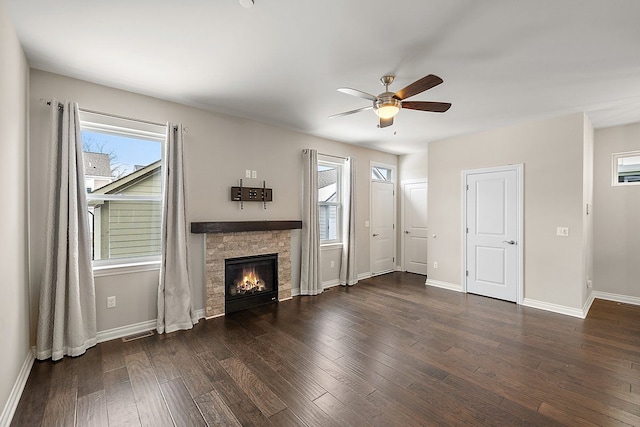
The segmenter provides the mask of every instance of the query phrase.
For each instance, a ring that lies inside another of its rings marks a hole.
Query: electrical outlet
[[[330,267],[333,268],[335,267],[335,262],[332,260],[330,263]]]
[[[570,236],[569,235],[569,228],[567,227],[557,227],[557,236],[566,237]]]
[[[438,269],[438,262],[436,261],[433,262],[433,267],[434,269]]]
[[[251,178],[251,170],[246,170],[245,173],[245,177],[247,178]]]
[[[257,171],[253,170],[255,171],[250,172],[252,173],[252,178],[255,178],[253,179],[257,178]]]
[[[111,297],[107,297],[107,308],[112,308],[116,307],[116,296],[109,296]]]
[[[588,289],[592,288],[592,281],[591,279],[587,279],[587,287]]]

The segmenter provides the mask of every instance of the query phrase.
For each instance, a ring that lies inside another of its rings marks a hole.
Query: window
[[[375,181],[392,181],[392,171],[391,169],[380,166],[372,166],[372,174],[371,179]]]
[[[332,161],[318,159],[318,199],[320,238],[321,244],[341,243],[341,211],[342,189],[342,173],[343,163]]]
[[[613,154],[612,175],[612,185],[616,186],[629,185],[636,185],[640,184],[640,151],[636,151],[632,152],[618,153]]]
[[[161,173],[162,153],[166,127],[104,116],[92,113],[81,112],[81,121],[85,177],[89,218],[90,241],[94,266],[153,261],[159,260],[161,251],[161,211],[162,178]]]

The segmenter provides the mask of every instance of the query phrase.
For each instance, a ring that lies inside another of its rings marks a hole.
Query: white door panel
[[[404,266],[406,271],[423,275],[427,275],[427,237],[428,233],[427,224],[427,182],[419,182],[417,183],[408,183],[403,186],[403,193],[404,197],[403,201],[404,213],[403,221],[404,231]]]
[[[473,293],[505,300],[516,302],[518,294],[519,257],[518,248],[519,229],[518,190],[518,173],[516,169],[471,173],[466,174],[466,219],[466,241],[467,291]]]
[[[394,203],[394,187],[393,183],[372,181],[371,186],[371,248],[372,274],[375,275],[394,271],[395,255]]]

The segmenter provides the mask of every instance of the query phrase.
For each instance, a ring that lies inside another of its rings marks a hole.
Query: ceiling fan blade
[[[402,109],[409,109],[425,111],[436,112],[442,113],[447,111],[451,107],[451,103],[437,102],[408,101],[404,101],[402,104]]]
[[[392,125],[393,123],[393,117],[387,118],[389,119],[380,118],[380,121],[378,127],[380,128],[384,128]]]
[[[364,107],[357,109],[349,111],[336,114],[329,116],[329,118],[333,118],[338,117],[349,115],[363,111],[372,109],[374,107],[372,106],[367,106],[369,107]]]
[[[374,95],[365,92],[350,88],[338,88],[337,90],[343,93],[354,96],[358,97],[372,101],[376,101],[378,98]]]
[[[444,82],[440,77],[430,74],[418,80],[395,93],[394,98],[401,100],[405,99],[425,91],[434,87]]]

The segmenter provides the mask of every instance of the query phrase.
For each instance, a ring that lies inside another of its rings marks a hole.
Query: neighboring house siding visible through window
[[[90,224],[93,265],[105,265],[158,260],[161,252],[161,203],[162,187],[161,168],[165,126],[155,125],[84,113],[81,113],[81,118],[85,171],[88,192],[87,196]]]
[[[341,233],[341,200],[343,191],[342,187],[343,163],[319,158],[318,163],[318,211],[319,217],[320,239],[322,244],[340,243],[342,238]]]

